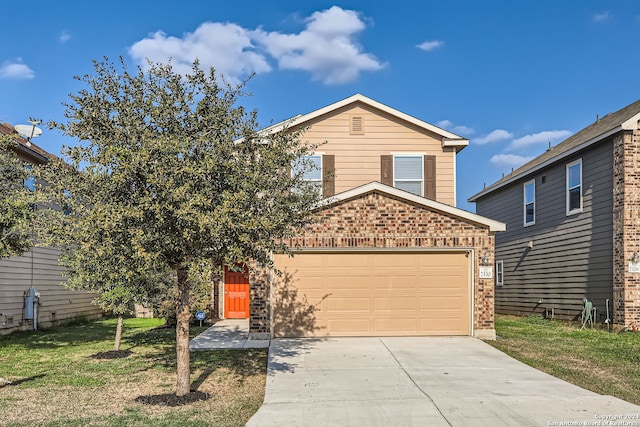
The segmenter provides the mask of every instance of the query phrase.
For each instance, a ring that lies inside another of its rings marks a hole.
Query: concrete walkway
[[[250,420],[247,426],[500,426],[613,425],[624,420],[640,426],[640,407],[610,396],[602,396],[565,382],[521,363],[477,339],[460,337],[451,338],[425,337],[421,338],[342,338],[320,339],[277,339],[272,341],[269,354],[268,373],[264,404]]]
[[[226,319],[217,322],[190,342],[190,351],[206,350],[229,349],[269,348],[270,340],[252,340],[248,339],[249,331],[249,319]]]

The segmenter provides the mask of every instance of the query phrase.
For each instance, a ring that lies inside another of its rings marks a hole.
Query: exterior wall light
[[[639,261],[639,257],[638,252],[634,252],[632,256],[632,262],[637,263]]]
[[[485,252],[481,258],[481,265],[486,266],[490,265],[489,264],[489,258],[486,252]]]

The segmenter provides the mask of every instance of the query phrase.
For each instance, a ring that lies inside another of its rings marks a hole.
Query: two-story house
[[[310,113],[298,116],[268,131],[305,128],[302,140],[323,144],[307,159],[319,166],[306,177],[322,188],[324,198],[315,211],[317,221],[288,243],[295,251],[295,257],[274,253],[275,268],[283,273],[251,278],[251,286],[242,273],[227,272],[221,285],[224,296],[222,317],[249,317],[251,336],[328,336],[470,335],[487,338],[495,338],[493,319],[493,279],[485,273],[493,263],[494,233],[505,229],[502,223],[456,208],[456,156],[468,144],[468,140],[358,94]]]
[[[92,317],[102,314],[102,310],[91,302],[95,297],[85,292],[71,291],[60,284],[64,281],[63,269],[58,262],[59,252],[56,248],[36,247],[23,255],[0,259],[0,335],[17,330],[23,330],[63,323],[80,316]],[[0,133],[12,136],[18,143],[15,154],[27,164],[44,164],[52,155],[19,135],[10,124],[0,124]],[[23,184],[35,192],[35,180],[28,180]]]
[[[476,212],[507,224],[507,231],[496,236],[496,312],[510,314],[539,314],[561,318],[580,319],[586,298],[596,309],[596,320],[633,327],[640,325],[640,209],[640,100],[628,106],[601,118],[470,198],[477,206]]]

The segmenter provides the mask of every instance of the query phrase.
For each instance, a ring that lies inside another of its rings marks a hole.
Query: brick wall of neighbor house
[[[614,324],[628,326],[633,325],[640,327],[640,273],[630,273],[628,267],[634,253],[640,254],[640,129],[633,132],[622,133],[615,137],[613,145],[614,170],[613,213],[613,284]]]
[[[290,239],[287,243],[290,247],[307,248],[357,248],[361,249],[404,248],[454,250],[474,249],[476,255],[474,263],[474,307],[473,322],[476,335],[482,335],[483,330],[492,333],[494,329],[494,279],[479,279],[479,268],[480,258],[484,253],[488,256],[490,265],[493,265],[494,237],[487,227],[475,224],[408,202],[381,195],[375,192],[366,194],[360,197],[334,204],[318,212],[318,221],[312,225],[298,238]],[[269,307],[265,300],[268,293],[268,280],[252,280],[252,307],[251,332],[268,332]]]

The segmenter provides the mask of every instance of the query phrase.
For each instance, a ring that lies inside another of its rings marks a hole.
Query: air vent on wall
[[[355,135],[363,135],[364,133],[364,117],[362,116],[351,116],[350,119],[350,134]]]

